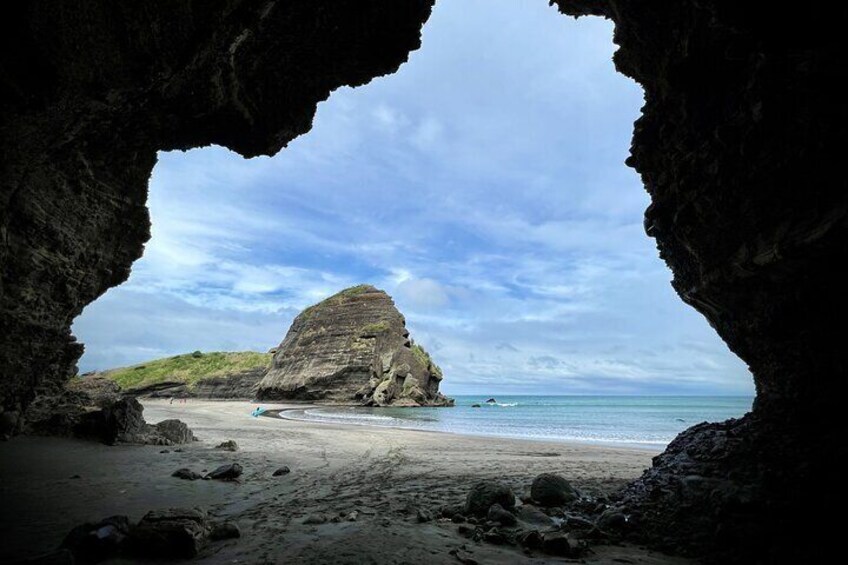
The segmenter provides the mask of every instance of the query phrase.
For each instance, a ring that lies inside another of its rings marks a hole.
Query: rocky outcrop
[[[310,0],[224,0],[210,4],[179,0],[163,5],[141,5],[127,0],[92,0],[81,6],[36,0],[5,8],[0,22],[0,81],[3,85],[0,105],[0,317],[0,410],[21,413],[37,394],[56,394],[71,375],[84,348],[71,336],[70,325],[86,304],[125,279],[150,236],[146,188],[158,152],[218,144],[248,157],[273,154],[310,128],[316,105],[341,85],[357,86],[396,69],[420,43],[420,28],[431,12],[432,0],[380,0],[317,2]]]
[[[267,366],[259,366],[252,369],[208,377],[199,380],[190,386],[182,382],[174,381],[163,382],[146,387],[139,387],[126,390],[125,394],[141,397],[160,398],[178,397],[225,400],[230,399],[254,399],[256,387],[267,371]]]
[[[291,399],[330,403],[356,403],[368,406],[449,406],[453,402],[438,391],[443,374],[422,348],[410,340],[403,317],[388,294],[369,285],[359,285],[345,290],[305,310],[296,317],[274,357],[271,368],[257,386],[257,398],[264,400]]]

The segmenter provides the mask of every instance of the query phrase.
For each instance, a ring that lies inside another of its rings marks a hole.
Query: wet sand
[[[510,484],[517,494],[527,491],[534,476],[543,472],[560,473],[588,493],[605,494],[640,474],[655,453],[644,449],[611,448],[579,444],[505,439],[361,426],[348,426],[249,416],[255,405],[245,402],[190,401],[184,404],[145,400],[145,417],[149,423],[176,417],[188,423],[201,441],[183,447],[183,452],[155,446],[106,446],[75,440],[23,437],[0,444],[0,528],[3,538],[0,561],[41,553],[57,546],[74,525],[121,513],[136,521],[150,509],[173,506],[202,506],[217,517],[235,520],[243,531],[241,539],[210,545],[196,560],[210,563],[459,563],[449,550],[460,548],[479,563],[554,563],[567,561],[538,555],[531,559],[515,548],[473,542],[459,535],[455,524],[443,520],[420,524],[415,520],[418,507],[437,512],[442,505],[460,503],[476,480],[490,478]],[[595,547],[586,558],[587,563],[688,563],[630,546]],[[235,461],[246,469],[240,483],[178,480],[169,474],[183,466],[201,472]],[[358,511],[357,521],[304,525],[305,516],[320,513],[330,516]],[[241,449],[233,453],[215,450],[214,445],[233,438]],[[272,478],[273,471],[284,464],[292,469],[290,474]]]

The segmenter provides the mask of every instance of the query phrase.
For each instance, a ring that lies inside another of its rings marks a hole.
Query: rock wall
[[[212,144],[223,145],[247,157],[274,154],[295,137],[309,130],[316,105],[341,85],[362,85],[377,76],[395,71],[419,45],[421,24],[428,18],[433,0],[336,0],[332,2],[260,0],[163,1],[93,0],[81,4],[36,0],[7,5],[0,20],[0,85],[0,145],[3,151],[0,188],[0,402],[3,411],[20,413],[37,393],[56,393],[71,374],[83,349],[70,333],[69,326],[85,305],[128,278],[132,262],[140,256],[148,236],[147,183],[159,150],[187,149]]]
[[[563,12],[573,15],[602,15],[615,21],[616,68],[645,87],[644,115],[636,122],[629,164],[638,170],[653,201],[645,215],[645,228],[674,274],[673,286],[683,300],[702,313],[734,352],[749,364],[758,392],[753,413],[740,421],[698,427],[684,432],[625,495],[630,509],[640,514],[651,541],[684,551],[715,555],[720,562],[815,562],[814,549],[789,542],[807,527],[797,517],[819,515],[825,505],[845,501],[844,494],[823,501],[819,485],[840,482],[832,458],[846,453],[841,417],[848,372],[842,342],[848,311],[845,273],[840,267],[848,258],[848,188],[840,159],[846,143],[848,106],[835,84],[846,78],[842,33],[848,20],[848,8],[816,1],[794,11],[759,2],[587,0],[555,0]],[[828,538],[821,523],[816,539]]]
[[[325,403],[360,404],[371,406],[448,406],[454,403],[438,391],[443,374],[422,348],[411,342],[403,317],[388,294],[370,285],[362,285],[344,290],[305,310],[296,317],[274,356],[271,368],[257,386],[257,398],[261,400],[278,400],[291,399]]]

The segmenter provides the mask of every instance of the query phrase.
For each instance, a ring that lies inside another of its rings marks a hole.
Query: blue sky
[[[701,316],[680,301],[669,286],[670,274],[642,229],[642,214],[649,201],[635,172],[624,166],[633,126],[643,100],[640,87],[613,70],[612,24],[596,18],[569,19],[537,0],[441,0],[425,28],[422,47],[398,73],[357,89],[342,88],[319,106],[313,129],[275,157],[246,160],[220,147],[162,154],[149,186],[153,236],[129,281],[88,307],[73,328],[86,347],[80,370],[102,369],[195,350],[266,350],[280,342],[297,311],[347,286],[367,282],[388,290],[406,316],[413,337],[429,349],[447,374],[443,387],[447,393],[752,394],[752,381],[744,364],[731,354]]]

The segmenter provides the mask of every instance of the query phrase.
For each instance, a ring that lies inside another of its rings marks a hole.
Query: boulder
[[[324,514],[316,513],[317,514],[312,514],[308,516],[303,520],[303,524],[310,525],[318,525],[326,523],[328,519]]]
[[[565,532],[557,531],[544,533],[540,550],[551,555],[562,557],[567,557],[571,555],[572,548]]]
[[[274,471],[272,476],[276,476],[275,477],[284,475],[290,473],[290,470],[288,466],[282,466]]]
[[[490,506],[487,515],[487,519],[492,522],[496,522],[508,527],[516,525],[517,521],[516,516],[510,512],[506,511],[501,505],[496,503]]]
[[[95,563],[118,555],[130,531],[129,519],[125,516],[112,516],[99,522],[83,524],[72,529],[62,542],[61,547],[70,551],[73,555],[76,561],[87,563]]]
[[[569,503],[579,498],[579,493],[566,479],[559,475],[547,473],[544,473],[536,477],[533,481],[531,488],[531,496],[534,501],[542,506],[561,506]]]
[[[228,464],[220,466],[207,474],[204,478],[208,479],[228,481],[236,480],[243,473],[243,469],[241,465],[237,463]]]
[[[211,526],[204,511],[195,509],[171,508],[171,509],[148,512],[137,525],[130,529],[130,539],[134,552],[141,555],[169,558],[190,558],[195,556],[210,540]]]
[[[233,452],[238,451],[238,447],[237,443],[233,440],[227,440],[215,446],[215,449]]]
[[[494,504],[499,504],[504,510],[512,510],[515,506],[515,495],[510,487],[496,481],[489,480],[476,483],[467,496],[465,507],[465,513],[471,515],[479,517],[486,517],[490,507]]]
[[[418,523],[424,523],[429,522],[433,520],[433,515],[428,509],[418,508],[416,512],[416,519]]]
[[[239,538],[241,534],[239,526],[234,522],[224,522],[213,525],[210,534],[210,539],[214,541]]]
[[[549,527],[555,524],[552,518],[534,506],[527,504],[523,504],[516,509],[516,515],[519,521],[538,527]]]
[[[275,354],[270,368],[257,386],[257,398],[263,400],[279,400],[294,399],[322,403],[358,403],[369,406],[415,407],[420,406],[451,406],[454,402],[438,392],[442,376],[441,371],[424,349],[410,340],[403,315],[399,312],[390,296],[370,285],[360,285],[342,291],[327,299],[306,309],[297,316]]]
[[[167,419],[154,425],[155,430],[153,436],[157,435],[165,439],[172,444],[186,444],[197,440],[187,424],[177,419]]]
[[[626,515],[619,509],[615,508],[611,508],[604,511],[597,519],[596,524],[598,528],[606,532],[620,532],[627,528],[628,521]]]

